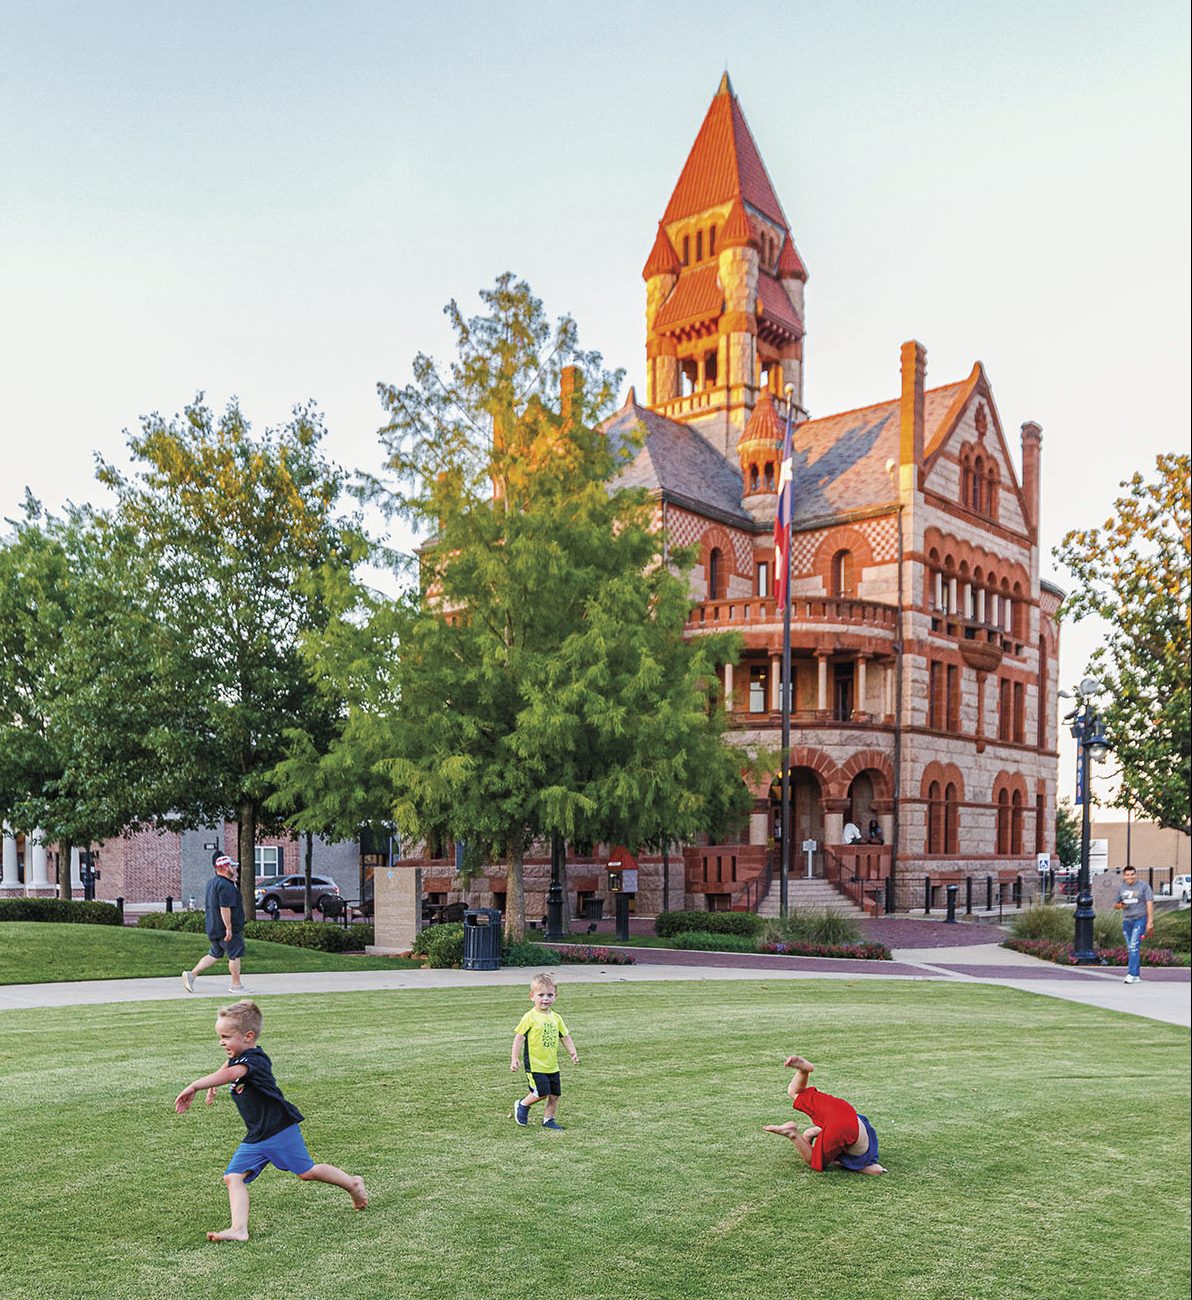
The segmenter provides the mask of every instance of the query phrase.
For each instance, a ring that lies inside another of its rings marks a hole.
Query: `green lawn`
[[[192,968],[209,944],[204,935],[122,927],[42,922],[0,922],[0,984],[169,976],[177,976],[183,968]],[[267,941],[247,940],[243,968],[246,984],[255,973],[401,968],[421,965],[410,960],[325,953]],[[212,968],[213,973],[226,972],[226,963]]]
[[[366,993],[265,998],[264,1045],[288,1094],[304,1111],[311,1154],[365,1176],[374,1202],[356,1215],[342,1192],[269,1171],[253,1186],[249,1244],[207,1245],[203,1230],[227,1224],[222,1168],[244,1130],[228,1098],[177,1118],[170,1105],[181,1085],[219,1063],[210,1006],[188,1002],[10,1012],[0,1018],[0,1164],[9,1174],[9,1194],[0,1198],[0,1239],[20,1245],[4,1255],[5,1299],[87,1297],[408,1297],[412,1300],[670,1300],[1042,1297],[1184,1299],[1188,1293],[1189,1033],[1183,1029],[1000,988],[889,982],[566,984],[558,1001],[583,1057],[577,1070],[564,1061],[563,1135],[516,1127],[509,1117],[517,1081],[507,1070],[512,1028],[528,1002],[518,989]],[[790,1115],[782,1056],[795,1049],[821,1064],[814,1081],[855,1101],[876,1123],[887,1178],[810,1173],[788,1143],[759,1130]]]

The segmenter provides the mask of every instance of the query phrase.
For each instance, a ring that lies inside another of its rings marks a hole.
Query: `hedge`
[[[78,901],[55,898],[18,898],[0,900],[0,922],[48,922],[111,925],[123,925],[123,918],[115,905],[96,901]]]
[[[1072,944],[1042,939],[1012,939],[1006,940],[1003,946],[1041,959],[1064,965],[1077,965]],[[1141,965],[1148,967],[1184,967],[1190,964],[1189,955],[1162,948],[1152,948],[1144,946],[1140,950]],[[1128,963],[1128,954],[1125,947],[1094,947],[1098,957],[1108,966],[1125,967]]]
[[[142,914],[137,921],[137,928],[193,933],[205,933],[205,912],[196,910],[173,912],[154,912]]]
[[[348,927],[332,922],[292,922],[250,921],[245,925],[244,934],[246,939],[267,941],[334,953],[356,951],[374,943],[374,928],[372,924],[354,924]]]
[[[688,930],[672,936],[672,947],[684,950],[698,950],[728,952],[756,952],[757,944],[755,939],[745,936],[705,931]]]
[[[671,911],[661,913],[655,921],[655,932],[660,937],[671,937],[679,934],[695,932],[750,937],[757,937],[765,920],[754,912]]]

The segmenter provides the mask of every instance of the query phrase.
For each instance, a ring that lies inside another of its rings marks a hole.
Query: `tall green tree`
[[[237,822],[242,894],[251,913],[255,882],[254,853],[258,827],[279,823],[263,806],[272,789],[268,776],[284,754],[283,738],[288,729],[318,730],[315,716],[325,710],[299,654],[300,638],[327,621],[317,572],[352,564],[355,521],[337,512],[344,475],[322,455],[323,423],[313,408],[296,408],[289,423],[256,435],[234,401],[218,416],[198,398],[179,418],[148,417],[127,442],[136,466],[131,476],[101,462],[99,477],[116,491],[118,524],[133,534],[152,567],[141,601],[161,633],[158,673],[176,692],[176,707],[167,713],[154,739],[166,762],[185,746],[193,781],[172,812],[177,826],[202,825],[228,816]]]
[[[1057,803],[1055,817],[1055,839],[1056,851],[1061,867],[1071,868],[1080,864],[1081,834],[1080,821],[1071,803],[1067,800],[1062,800]]]
[[[532,843],[553,835],[589,841],[647,842],[664,829],[676,835],[713,826],[727,811],[746,802],[741,752],[722,742],[722,715],[712,704],[719,664],[737,648],[730,638],[683,639],[690,555],[676,554],[666,566],[645,495],[616,487],[614,477],[632,449],[610,445],[596,425],[610,409],[621,376],[604,371],[599,354],[580,350],[570,317],[552,326],[527,285],[506,274],[481,295],[484,311],[466,319],[454,302],[446,309],[456,335],[457,357],[444,372],[426,354],[416,357],[412,384],[380,389],[391,420],[383,431],[389,475],[370,484],[372,497],[434,536],[421,550],[419,588],[403,608],[391,690],[396,699],[383,768],[391,783],[395,819],[406,841],[447,835],[466,844],[468,865],[493,857],[507,866],[507,932],[516,939],[525,931],[523,860]]]
[[[1190,833],[1192,670],[1192,494],[1188,453],[1158,455],[1153,479],[1137,473],[1121,485],[1125,490],[1102,527],[1068,532],[1054,553],[1078,581],[1063,610],[1075,620],[1096,614],[1106,621],[1109,633],[1090,661],[1089,670],[1107,686],[1105,718],[1121,773],[1123,801],[1164,826]]]

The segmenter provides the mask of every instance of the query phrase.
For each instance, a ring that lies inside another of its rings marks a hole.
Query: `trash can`
[[[480,971],[499,970],[501,965],[502,912],[495,908],[476,908],[466,910],[463,918],[464,928],[463,969]]]
[[[604,900],[602,897],[590,897],[584,900],[584,919],[590,922],[600,922],[603,916]]]

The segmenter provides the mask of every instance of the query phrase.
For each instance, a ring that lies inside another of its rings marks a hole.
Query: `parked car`
[[[293,874],[291,875],[259,878],[256,883],[255,902],[258,909],[266,911],[275,917],[283,908],[302,914],[305,909],[305,874]],[[312,876],[311,885],[312,908],[322,910],[325,899],[340,897],[340,890],[332,879],[320,876]]]
[[[1192,899],[1192,874],[1182,874],[1174,877],[1169,889],[1165,888],[1163,892],[1183,903],[1189,903]]]

